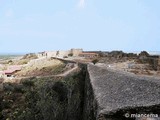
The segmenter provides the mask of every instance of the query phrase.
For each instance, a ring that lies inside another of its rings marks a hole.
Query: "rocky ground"
[[[130,72],[138,75],[144,75],[155,76],[160,77],[160,71],[156,71],[152,69],[152,67],[148,64],[141,64],[134,61],[127,61],[125,62],[121,62],[107,65],[109,66],[109,67],[114,69],[119,70]]]
[[[134,59],[136,58],[132,59],[134,58],[123,58],[119,59],[112,57],[104,57],[100,58],[98,63],[100,66],[104,66],[109,67],[116,70],[120,70],[129,72],[139,75],[144,75],[155,76],[160,77],[160,71],[158,71],[154,70],[152,66],[148,63],[140,63],[138,60],[138,58]]]

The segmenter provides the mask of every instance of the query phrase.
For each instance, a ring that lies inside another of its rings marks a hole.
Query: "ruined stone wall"
[[[47,53],[47,57],[55,57],[57,53],[57,51],[47,51],[49,52],[45,52]]]
[[[38,58],[42,57],[40,56],[42,55],[38,53],[36,54]]]
[[[153,69],[157,71],[158,69],[158,59],[156,58],[152,59],[154,58],[150,58],[149,61],[150,66],[151,65]]]
[[[38,58],[47,57],[47,58],[54,57],[62,57],[70,55],[68,54],[73,54],[73,56],[77,56],[81,53],[82,53],[83,50],[81,49],[70,49],[72,50],[60,51],[62,50],[58,51],[49,51],[38,53],[36,54]]]
[[[126,113],[134,114],[138,113],[139,114],[152,114],[150,113],[156,114],[160,114],[160,93],[159,95],[160,89],[160,85],[159,78],[150,77],[142,76],[138,76],[124,72],[120,71],[113,70],[113,69],[98,67],[99,66],[89,64],[88,67],[88,76],[86,79],[85,88],[86,92],[85,90],[84,120],[127,120],[129,119],[124,116]]]
[[[73,56],[77,56],[81,53],[82,53],[83,50],[81,49],[71,49],[71,54],[72,52]]]
[[[151,66],[152,64],[153,69],[157,71],[159,71],[160,69],[160,58],[152,58],[148,60],[150,60],[149,64],[150,63]]]
[[[36,54],[38,58],[39,58],[43,57],[42,53],[38,53]]]
[[[61,57],[68,56],[69,53],[70,55],[71,51],[69,50],[65,51],[59,51],[58,53],[58,57]]]
[[[99,67],[96,65],[89,64],[87,68],[82,70],[82,73],[72,79],[71,78],[71,82],[75,82],[79,78],[77,83],[69,87],[67,94],[66,94],[68,101],[66,113],[67,117],[66,120],[128,120],[123,116],[127,113],[133,113],[131,114],[140,113],[145,113],[149,114],[152,113],[156,114],[160,114],[160,80],[156,78],[148,77],[142,77],[131,74],[118,71],[112,69]],[[79,67],[82,66],[86,66],[79,63]],[[67,52],[66,52],[60,55],[68,54]],[[69,62],[71,61],[63,60]],[[60,58],[57,59],[61,60]],[[159,62],[160,64],[160,59]]]
[[[83,115],[83,120],[96,120],[97,112],[97,102],[94,96],[93,87],[91,84],[91,81],[90,76],[88,70],[86,72],[85,86],[84,91],[84,100]]]
[[[160,71],[160,57],[158,60],[158,64],[157,69],[158,70]]]

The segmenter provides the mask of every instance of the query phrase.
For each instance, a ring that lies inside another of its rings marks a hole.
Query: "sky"
[[[140,51],[144,50],[149,51],[160,51],[160,0],[44,0],[0,0],[0,53],[24,53],[45,51],[58,50],[67,50],[73,48],[83,48],[83,50],[95,50],[110,51],[114,50],[133,51]]]

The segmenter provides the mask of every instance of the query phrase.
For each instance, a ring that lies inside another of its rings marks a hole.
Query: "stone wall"
[[[83,49],[71,49],[71,54],[73,54],[73,56],[78,56],[81,52],[82,54]]]
[[[59,108],[55,109],[57,111],[49,111],[45,109],[44,113],[48,118],[48,112],[53,118],[57,117],[56,115],[61,115],[59,119],[68,120],[130,120],[124,116],[127,113],[133,113],[131,114],[140,113],[147,113],[160,114],[160,79],[151,77],[144,77],[138,76],[124,72],[118,71],[108,68],[104,67],[100,67],[97,65],[89,64],[88,66],[82,63],[78,63],[78,66],[82,69],[76,73],[76,71],[73,76],[67,76],[64,81],[54,84],[48,83],[49,87],[47,88],[46,84],[42,86],[46,89],[40,89],[43,91],[48,89],[52,91],[54,90],[60,98],[66,98],[61,100],[65,106],[64,113],[60,110],[58,111]],[[29,64],[41,63],[44,58],[38,60],[32,60]],[[55,57],[52,59],[57,59],[69,63],[73,61],[70,61]],[[67,54],[67,52],[62,52],[61,55]],[[49,100],[42,97],[42,99],[46,101]],[[54,102],[58,102],[58,105],[63,105],[59,104],[59,100]],[[57,113],[54,117],[52,113]],[[57,105],[52,104],[53,108]],[[44,105],[47,105],[45,101],[44,103]],[[42,91],[38,93],[43,93]],[[51,102],[55,101],[53,99]]]
[[[69,50],[65,51],[58,51],[58,53],[57,57],[61,57],[68,56],[69,53],[70,55],[71,51]]]
[[[81,49],[70,49],[72,50],[68,50],[62,51],[63,50],[57,51],[50,51],[40,52],[36,54],[38,57],[38,58],[45,57],[49,57],[47,58],[54,57],[62,57],[69,56],[69,54],[71,54],[75,57],[79,55],[81,53],[82,53],[83,50]]]
[[[89,75],[86,80],[86,86],[88,86],[84,89],[86,90],[85,95],[85,104],[84,113],[84,120],[129,120],[125,116],[126,113],[133,114],[160,114],[160,78],[149,77],[137,76],[129,73],[118,71],[111,69],[107,68],[99,67],[95,65],[88,65],[88,75]]]
[[[90,76],[88,71],[86,71],[85,87],[84,90],[84,100],[83,115],[83,120],[96,120],[97,112],[97,102],[94,96],[93,87],[91,84]]]
[[[159,70],[160,72],[160,56],[158,60],[158,65],[157,70]]]
[[[47,57],[57,56],[55,55],[57,55],[57,51],[47,51],[46,54],[47,52]]]
[[[153,67],[154,70],[159,71],[160,69],[160,57],[156,57],[158,58],[154,58],[150,59],[151,62],[150,63]]]
[[[38,58],[44,57],[44,52],[40,52],[36,54]]]

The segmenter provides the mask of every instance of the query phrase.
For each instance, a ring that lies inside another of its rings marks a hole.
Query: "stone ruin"
[[[138,59],[138,61],[143,64],[144,64],[148,63],[153,69],[154,70],[159,71],[160,69],[160,56],[158,55],[151,55],[146,52],[147,51],[143,51],[139,54]]]
[[[45,57],[65,57],[72,56],[76,57],[77,56],[81,53],[82,53],[83,49],[70,49],[72,50],[61,51],[63,50],[55,51],[48,51],[40,52],[37,54],[38,58]]]

